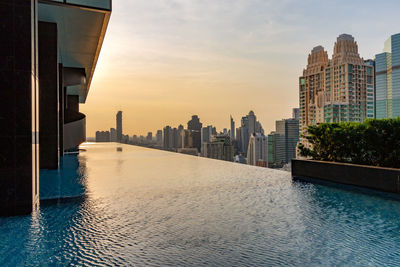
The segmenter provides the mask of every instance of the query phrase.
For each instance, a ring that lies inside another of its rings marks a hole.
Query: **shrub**
[[[316,160],[342,162],[366,165],[400,168],[400,118],[395,119],[369,119],[362,123],[349,122],[335,123],[324,123],[317,125],[309,126],[307,135],[302,137],[308,140],[312,148],[308,148],[301,144],[299,145],[300,155],[308,157]]]

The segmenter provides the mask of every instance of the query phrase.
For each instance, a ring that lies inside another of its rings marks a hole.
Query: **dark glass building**
[[[116,128],[117,138],[117,142],[122,142],[123,137],[122,130],[122,111],[118,111],[116,115]]]
[[[199,153],[201,150],[201,135],[202,123],[201,123],[199,118],[197,115],[193,115],[191,120],[189,121],[188,122],[188,129],[191,133],[191,135],[193,138],[193,146],[195,149],[196,147]]]

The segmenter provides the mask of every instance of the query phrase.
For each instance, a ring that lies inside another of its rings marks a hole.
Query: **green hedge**
[[[324,123],[317,125],[308,127],[308,132],[307,136],[302,136],[312,144],[312,148],[308,149],[301,144],[299,145],[300,155],[308,157],[317,160],[341,162],[386,167],[400,168],[400,118],[394,119],[375,119],[367,120],[362,123],[349,122],[343,123]]]

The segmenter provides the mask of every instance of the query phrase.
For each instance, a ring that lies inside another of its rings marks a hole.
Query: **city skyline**
[[[80,108],[87,116],[87,135],[93,136],[96,129],[106,128],[115,119],[105,114],[113,114],[118,110],[124,110],[126,132],[145,134],[150,130],[154,131],[162,125],[178,125],[192,114],[199,114],[205,123],[212,122],[218,129],[230,127],[226,118],[231,113],[237,122],[241,115],[253,110],[257,113],[267,132],[273,129],[275,120],[289,117],[291,108],[298,105],[298,77],[304,67],[309,51],[317,45],[323,45],[331,56],[335,38],[342,33],[352,34],[359,44],[359,53],[365,59],[372,58],[383,50],[383,42],[391,35],[399,32],[396,23],[398,2],[390,1],[379,3],[357,1],[349,3],[342,1],[330,3],[283,1],[247,1],[198,3],[194,2],[159,2],[128,1],[114,3],[112,17],[96,71],[87,103]]]

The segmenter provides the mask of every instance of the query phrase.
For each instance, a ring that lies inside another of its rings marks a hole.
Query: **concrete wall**
[[[292,175],[294,179],[310,178],[343,184],[357,186],[376,190],[386,192],[400,194],[400,169],[387,168],[341,163],[306,160],[292,159]]]
[[[77,147],[86,140],[86,118],[82,118],[82,119],[69,123],[65,124],[64,127],[64,149],[67,150],[72,149]]]
[[[38,93],[37,38],[37,30],[36,17],[37,1],[31,0],[2,0],[0,4],[0,98],[1,103],[0,110],[0,216],[9,215],[27,214],[37,207],[39,191],[39,144]]]

